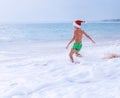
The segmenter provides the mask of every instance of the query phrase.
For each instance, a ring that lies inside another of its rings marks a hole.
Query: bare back
[[[78,29],[74,30],[74,35],[75,39],[74,39],[76,43],[82,43],[82,39],[83,33],[81,29]]]

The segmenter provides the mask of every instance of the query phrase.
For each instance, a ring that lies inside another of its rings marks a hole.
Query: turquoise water
[[[62,41],[69,40],[73,34],[73,28],[72,23],[42,23],[40,24],[1,24],[0,27],[0,42],[18,42],[35,41]],[[83,24],[81,28],[85,31],[96,40],[99,41],[103,41],[103,40],[107,41],[118,40],[120,39],[120,23],[85,23],[87,24]]]
[[[83,29],[84,28],[86,32],[89,32],[87,33],[93,36],[95,40],[100,41],[111,41],[115,40],[113,41],[118,40],[120,39],[120,23],[90,23],[83,25]]]

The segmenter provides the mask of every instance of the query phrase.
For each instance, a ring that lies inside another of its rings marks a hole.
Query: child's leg
[[[102,59],[109,59],[116,58],[120,57],[120,55],[116,54],[108,54]]]
[[[78,57],[82,57],[82,56],[79,52],[78,50],[76,53],[77,58]]]
[[[73,55],[73,54],[77,52],[76,50],[72,49],[71,50],[69,54],[70,58],[70,59],[73,63],[74,62]]]

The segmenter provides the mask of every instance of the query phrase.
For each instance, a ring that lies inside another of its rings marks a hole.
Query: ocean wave
[[[0,93],[0,97],[3,98],[38,98],[42,97],[44,98],[48,97],[55,98],[71,98],[71,96],[75,98],[86,97],[84,98],[89,98],[90,95],[94,98],[109,97],[109,98],[113,96],[115,97],[119,95],[119,89],[120,83],[119,85],[120,73],[120,60],[119,58],[111,59],[101,59],[103,58],[99,57],[109,50],[113,49],[115,52],[117,49],[118,53],[120,49],[120,46],[116,47],[112,47],[114,46],[113,44],[109,45],[96,45],[86,46],[82,48],[81,52],[80,52],[83,56],[82,58],[78,58],[74,56],[75,60],[80,62],[80,64],[74,64],[70,62],[68,54],[69,54],[69,50],[65,50],[65,47],[66,43],[61,42],[60,41],[58,46],[55,45],[59,43],[57,42],[50,42],[46,43],[32,43],[16,44],[8,46],[10,48],[5,48],[1,49],[0,54],[1,54],[0,59],[0,75],[1,73],[0,80],[0,86],[1,88]]]

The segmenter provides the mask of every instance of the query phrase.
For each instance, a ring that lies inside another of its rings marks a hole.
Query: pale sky
[[[42,22],[63,22],[72,21],[76,19],[81,19],[90,21],[93,20],[112,19],[120,18],[120,0],[0,0],[0,22],[33,22],[37,23]]]

